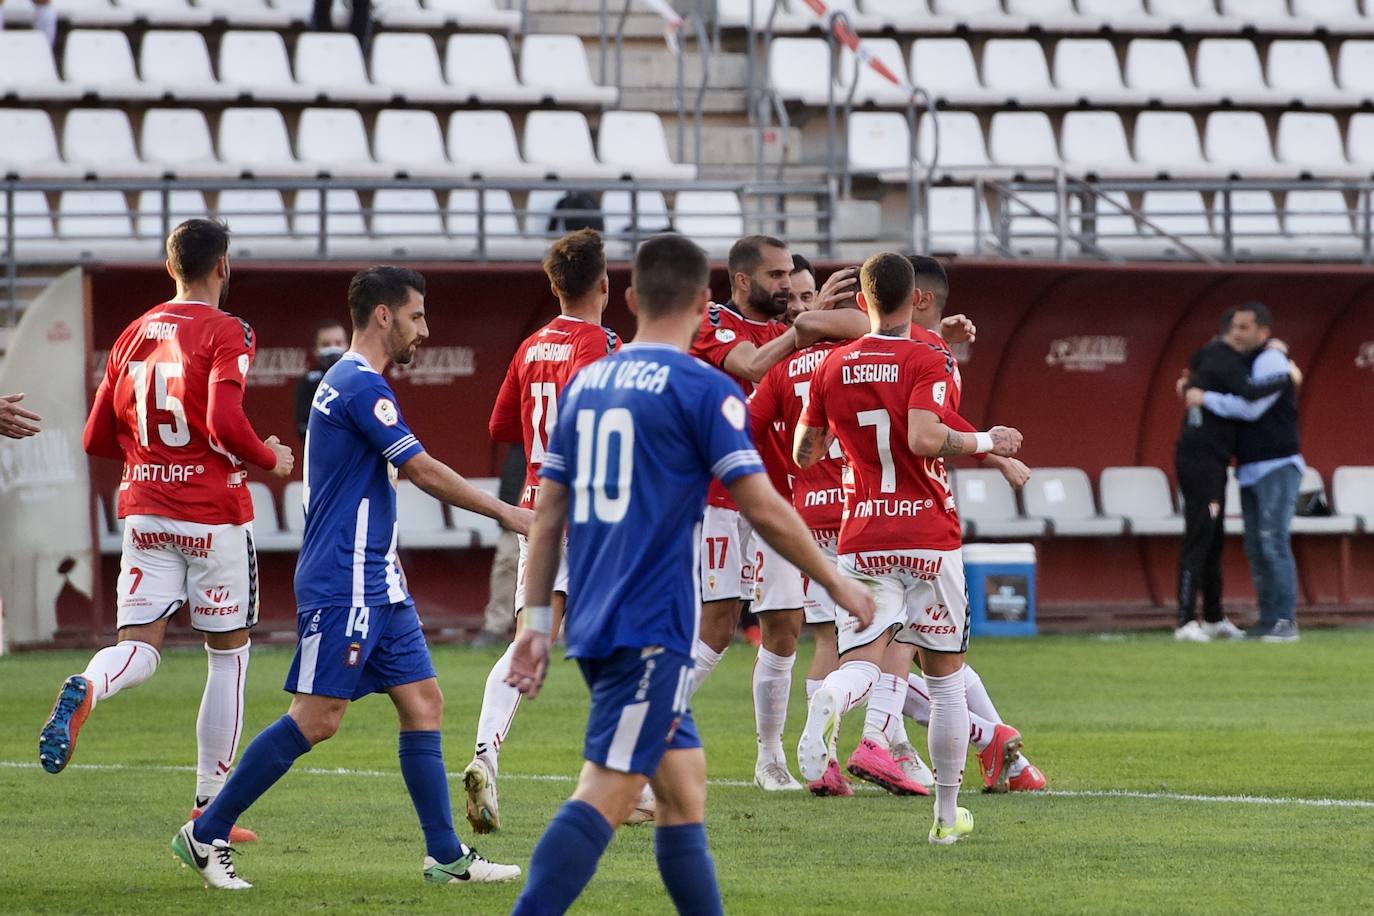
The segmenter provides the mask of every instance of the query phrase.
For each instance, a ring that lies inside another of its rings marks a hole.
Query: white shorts
[[[738,510],[707,505],[703,518],[700,549],[700,581],[703,602],[733,599],[751,600],[753,596],[753,564],[745,552],[753,532]]]
[[[958,653],[967,651],[969,637],[967,591],[961,552],[907,549],[844,554],[839,557],[839,571],[871,588],[877,606],[873,624],[860,630],[856,620],[841,608],[837,609],[838,649],[841,653],[869,644],[896,628],[895,640],[935,651]]]
[[[808,624],[834,624],[836,619],[835,602],[826,589],[809,577],[803,575],[802,579],[805,619]],[[812,536],[821,552],[832,561],[837,561],[837,547],[838,531],[823,531],[812,529]]]
[[[518,547],[517,575],[514,604],[514,609],[517,614],[525,608],[525,598],[526,568],[528,552],[528,538],[523,535],[517,535]],[[567,548],[566,538],[560,547],[560,559],[553,590],[566,596],[568,587]]]
[[[117,592],[117,628],[148,624],[171,616],[183,603],[188,606],[192,628],[206,632],[226,632],[252,627],[258,618],[258,571],[251,524],[228,524],[210,525],[146,515],[134,515],[126,517]]]
[[[799,569],[783,557],[757,533],[753,533],[751,539],[754,585],[751,611],[755,613],[784,610],[798,610],[804,607],[804,577]]]

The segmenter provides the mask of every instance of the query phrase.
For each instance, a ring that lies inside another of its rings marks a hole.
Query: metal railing
[[[292,180],[240,179],[226,181],[169,180],[41,181],[0,180],[4,232],[0,242],[4,281],[1,311],[12,325],[20,292],[47,281],[29,282],[19,276],[21,266],[120,260],[162,260],[162,241],[174,225],[191,216],[215,215],[229,222],[235,256],[279,260],[371,259],[481,261],[537,260],[562,229],[550,227],[550,219],[601,218],[610,258],[629,259],[639,240],[669,228],[688,235],[719,257],[739,235],[760,232],[780,233],[801,248],[829,258],[834,252],[832,217],[835,195],[834,183],[595,180]],[[682,191],[729,191],[740,198],[740,214],[681,209]],[[60,208],[63,192],[115,192],[123,195],[124,209],[77,210]],[[277,191],[283,206],[221,208],[221,191]],[[377,192],[430,192],[424,202],[378,206]],[[599,201],[596,210],[554,207],[558,200],[572,191],[587,194]],[[188,209],[178,195],[197,191],[206,201],[206,209]]]

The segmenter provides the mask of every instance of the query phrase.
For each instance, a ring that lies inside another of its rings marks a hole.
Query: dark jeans
[[[353,0],[349,30],[356,36],[365,56],[368,52],[372,28],[371,0]],[[332,31],[331,9],[334,0],[314,0],[312,14],[311,29],[315,31]]]
[[[1296,565],[1291,545],[1291,522],[1294,515],[1301,474],[1297,467],[1290,465],[1271,471],[1250,487],[1241,488],[1241,500],[1245,526],[1244,544],[1260,609],[1259,626],[1270,625],[1280,620],[1295,620],[1297,591]]]
[[[1175,458],[1176,475],[1182,492],[1185,531],[1180,551],[1178,579],[1178,625],[1183,625],[1195,619],[1197,596],[1201,593],[1205,621],[1216,622],[1223,620],[1221,567],[1224,533],[1226,463],[1210,458],[1178,453]]]

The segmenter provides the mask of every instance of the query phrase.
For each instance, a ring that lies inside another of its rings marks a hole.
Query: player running
[[[1002,426],[968,436],[945,425],[955,368],[945,349],[911,338],[914,275],[910,263],[901,255],[885,253],[868,258],[861,271],[860,305],[868,314],[873,332],[831,352],[815,375],[793,448],[800,468],[810,468],[826,451],[832,434],[841,442],[852,486],[838,544],[841,572],[871,588],[879,606],[872,625],[863,625],[841,613],[838,643],[841,664],[813,695],[797,752],[804,779],[840,778],[835,746],[841,716],[867,696],[886,669],[909,671],[913,655],[919,653],[931,700],[929,747],[935,778],[935,818],[928,839],[939,846],[955,842],[972,832],[972,814],[956,805],[968,743],[969,720],[962,671],[967,644],[967,606],[960,553],[960,525],[943,460],[945,456],[990,452],[1011,456],[1020,447],[1020,432]]]
[[[398,471],[436,499],[489,516],[517,533],[527,533],[532,514],[487,495],[426,452],[404,422],[384,373],[390,362],[407,365],[428,335],[422,275],[406,269],[381,265],[355,274],[347,291],[354,329],[351,349],[325,374],[315,394],[306,438],[303,498],[306,528],[295,577],[298,643],[284,688],[294,695],[287,714],[258,734],[245,751],[240,766],[200,819],[185,823],[172,840],[173,852],[211,887],[240,890],[252,886],[236,875],[228,838],[236,819],[315,745],[335,734],[350,703],[375,692],[388,694],[398,714],[400,768],[425,837],[424,880],[433,884],[514,880],[520,868],[490,862],[461,842],[454,831],[441,744],[443,699],[417,613],[398,561],[395,481]]]
[[[679,913],[716,915],[723,911],[704,829],[705,758],[690,710],[693,638],[698,614],[696,532],[712,477],[726,485],[746,518],[786,556],[827,586],[863,621],[871,619],[873,600],[859,584],[843,579],[815,547],[801,522],[768,482],[748,431],[748,411],[735,384],[685,354],[708,305],[709,266],[703,251],[681,236],[663,235],[646,240],[636,255],[628,304],[639,320],[635,341],[578,374],[569,387],[541,472],[543,480],[529,555],[525,628],[517,638],[508,680],[529,696],[537,695],[547,669],[552,629],[551,599],[563,530],[567,524],[569,581],[566,626],[569,656],[578,660],[592,697],[584,751],[585,763],[574,796],[558,811],[532,854],[528,881],[513,909],[514,914],[563,914],[590,880],[617,825],[650,779],[659,801],[655,846],[660,875]]]
[[[491,415],[489,430],[493,441],[522,443],[528,464],[520,506],[533,510],[539,487],[539,470],[558,416],[558,397],[571,378],[584,366],[620,349],[619,336],[600,324],[610,294],[602,237],[593,229],[581,229],[556,240],[544,258],[543,267],[560,307],[560,314],[520,344],[510,364]],[[467,818],[475,832],[483,834],[500,828],[497,785],[499,753],[515,717],[521,694],[507,683],[512,648],[508,648],[488,674],[477,728],[475,756],[463,773]],[[515,607],[519,627],[524,604],[528,540],[520,535]],[[552,601],[554,634],[561,624],[567,589],[566,562],[560,564]]]
[[[295,466],[291,451],[274,436],[260,441],[243,411],[244,385],[255,355],[256,337],[248,323],[222,310],[229,289],[228,228],[215,220],[191,219],[177,226],[166,240],[167,270],[176,285],[176,297],[149,310],[126,328],[112,348],[85,427],[83,441],[87,453],[124,462],[117,509],[125,524],[117,591],[118,644],[98,651],[82,673],[67,677],[38,739],[39,762],[48,773],[60,773],[72,759],[80,730],[97,703],[144,682],[156,672],[168,620],[185,604],[192,627],[204,634],[209,670],[197,720],[197,780],[192,819],[218,795],[233,764],[242,729],[244,688],[250,653],[249,631],[258,616],[257,572],[244,460],[284,478]],[[233,837],[239,843],[257,838],[242,828]]]

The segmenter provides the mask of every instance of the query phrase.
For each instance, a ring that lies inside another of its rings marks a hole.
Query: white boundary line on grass
[[[1239,795],[1211,795],[1123,790],[1053,790],[1042,794],[1049,797],[1078,798],[1115,798],[1221,804],[1281,805],[1327,808],[1374,810],[1374,800],[1282,797]],[[70,770],[169,772],[183,773],[196,771],[193,766],[125,764],[71,764]],[[396,777],[399,771],[334,768],[300,767],[293,771],[313,775],[355,777]],[[550,774],[504,774],[501,779],[522,781],[572,783],[576,777]],[[735,788],[752,787],[752,781],[721,779],[708,779],[710,786]],[[0,761],[0,769],[40,769],[36,763],[13,761]],[[450,778],[461,778],[461,772],[448,772]]]

